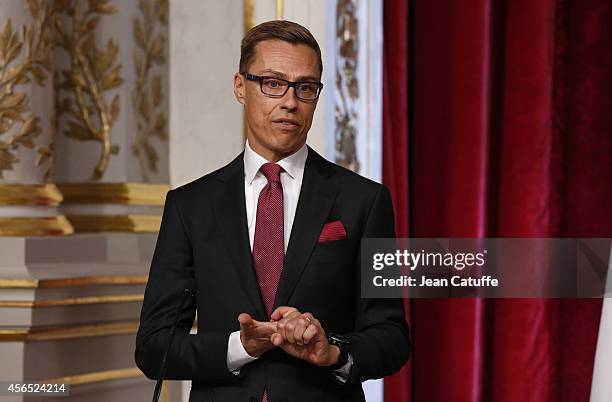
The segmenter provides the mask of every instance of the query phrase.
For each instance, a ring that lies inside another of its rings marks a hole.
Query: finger
[[[268,338],[273,333],[277,332],[277,322],[262,322],[253,320],[253,326],[249,328],[254,335],[255,336]]]
[[[298,345],[304,345],[305,342],[303,337],[304,333],[311,324],[312,320],[310,317],[302,315],[302,316],[296,319],[296,323],[293,336],[295,341]]]
[[[302,314],[303,317],[308,319],[312,321],[316,319],[310,312],[306,312]]]
[[[278,322],[277,327],[277,331],[280,333],[284,340],[290,343],[295,343],[293,334],[296,325],[296,321],[301,315],[297,310],[290,313],[284,318]]]
[[[278,306],[271,315],[271,319],[277,321],[281,319],[287,314],[293,311],[297,311],[298,310],[294,307],[284,306]]]
[[[286,306],[278,306],[271,314],[271,318],[278,317],[282,318],[283,313],[290,310],[295,309],[294,307]]]
[[[305,344],[309,344],[312,340],[316,338],[316,336],[320,333],[319,328],[319,327],[313,324],[308,326],[304,332],[303,336],[303,340]]]
[[[284,322],[283,329],[281,333],[283,336],[284,341],[290,343],[295,343],[294,334],[296,324],[295,319],[291,319]]]
[[[311,313],[307,312],[302,314],[302,318],[307,321],[307,325],[305,327],[304,332],[302,335],[302,340],[304,344],[308,344],[312,338],[311,339],[313,332],[315,335],[318,331],[312,329],[311,328],[309,332],[305,332],[311,327],[316,326],[318,322],[314,316]],[[304,337],[305,334],[308,334],[308,336]]]
[[[262,325],[265,325],[266,329],[271,331],[274,332],[278,332],[278,326],[277,322],[272,322],[268,323],[262,323]]]
[[[298,343],[298,339],[296,339],[296,328],[299,332],[299,328],[301,324],[301,321],[305,321],[301,318],[301,314],[297,311],[291,313],[284,319],[280,322],[285,322],[285,334],[284,338],[287,342],[292,343]]]
[[[278,346],[282,345],[283,341],[283,338],[279,333],[275,333],[271,335],[270,340],[271,342],[274,346]]]
[[[242,313],[238,316],[238,320],[240,324],[241,328],[247,329],[252,327],[256,324],[255,323],[252,317],[247,313]]]
[[[287,324],[296,318],[301,316],[301,312],[300,314],[299,311],[295,310],[285,315],[281,320],[277,321],[277,326],[280,328],[285,328]]]

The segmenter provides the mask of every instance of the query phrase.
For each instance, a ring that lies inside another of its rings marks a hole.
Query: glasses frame
[[[281,98],[286,95],[289,89],[293,87],[294,89],[295,96],[300,100],[308,102],[317,100],[319,97],[323,88],[323,83],[319,82],[305,81],[299,81],[295,82],[280,78],[276,77],[268,76],[262,76],[246,73],[242,75],[244,75],[247,80],[252,81],[259,82],[261,92],[265,95],[269,97],[276,98]],[[288,83],[283,94],[278,94],[276,95],[265,93],[263,89],[263,79],[272,79]],[[318,84],[318,89],[317,96],[311,99],[303,98],[298,95],[297,86],[300,84]]]

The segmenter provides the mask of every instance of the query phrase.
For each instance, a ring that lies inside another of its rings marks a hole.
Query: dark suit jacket
[[[168,357],[167,379],[193,380],[190,401],[221,401],[234,402],[259,400],[266,384],[270,402],[293,401],[364,401],[361,381],[386,376],[400,369],[409,356],[409,336],[402,300],[360,298],[360,244],[363,237],[394,237],[393,211],[388,190],[383,186],[327,161],[309,148],[300,195],[274,308],[281,305],[293,306],[318,318],[326,331],[345,335],[352,341],[351,354],[354,362],[347,384],[338,384],[328,370],[289,356],[279,348],[269,351],[259,359],[242,367],[237,377],[228,370],[226,362],[228,338],[231,332],[239,330],[238,315],[246,311],[259,321],[268,321],[253,266],[246,221],[243,154],[239,156],[227,166],[168,193],[143,305],[136,343],[136,363],[151,380],[157,377],[176,309],[179,305],[185,286],[195,286],[196,296],[180,314],[180,324]],[[345,240],[317,243],[324,223],[340,219],[348,233]],[[197,308],[197,334],[189,334]]]

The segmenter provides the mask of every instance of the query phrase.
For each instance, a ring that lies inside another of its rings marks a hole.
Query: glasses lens
[[[296,93],[299,98],[309,100],[316,99],[319,91],[319,87],[318,83],[303,82],[296,85]]]
[[[286,82],[282,80],[273,78],[264,78],[261,85],[262,91],[266,94],[275,96],[282,95],[286,92],[288,86]]]

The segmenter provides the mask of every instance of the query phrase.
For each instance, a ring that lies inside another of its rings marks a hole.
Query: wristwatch
[[[327,366],[326,368],[333,371],[338,369],[344,366],[349,360],[350,347],[351,343],[349,339],[341,335],[333,333],[327,333],[328,344],[337,346],[340,350],[340,354],[336,363],[330,366]]]

